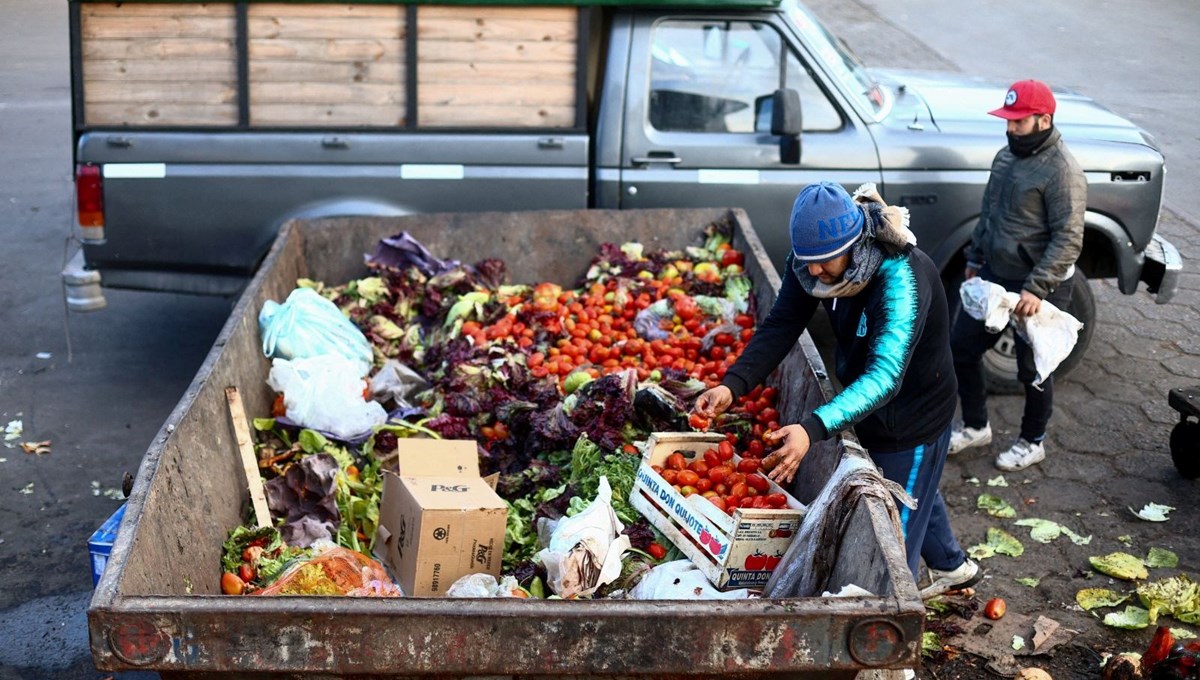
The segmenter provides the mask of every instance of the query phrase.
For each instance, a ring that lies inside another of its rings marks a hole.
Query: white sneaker
[[[1008,471],[1018,471],[1041,462],[1045,459],[1045,452],[1044,445],[1040,442],[1030,442],[1022,438],[1018,438],[1011,448],[999,454],[994,465],[1001,470]]]
[[[992,440],[992,432],[989,423],[979,429],[967,427],[956,423],[953,428],[948,447],[948,455],[956,454],[968,448],[982,446],[990,444]]]
[[[984,574],[977,563],[968,557],[960,566],[953,570],[945,571],[929,569],[931,584],[920,591],[921,599],[926,600],[952,590],[957,590],[973,586],[983,578]]]

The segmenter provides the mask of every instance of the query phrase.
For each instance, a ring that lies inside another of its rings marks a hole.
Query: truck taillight
[[[78,165],[76,173],[76,188],[78,221],[83,230],[85,239],[103,239],[104,211],[102,181],[100,167],[95,165]]]

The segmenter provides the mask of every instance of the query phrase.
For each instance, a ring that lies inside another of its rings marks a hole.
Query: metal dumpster
[[[576,282],[600,243],[638,240],[650,248],[681,248],[699,239],[702,228],[716,219],[733,221],[736,247],[743,251],[762,315],[766,313],[781,283],[743,211],[734,209],[513,212],[300,220],[287,224],[235,308],[195,378],[144,456],[109,563],[88,610],[90,641],[96,667],[106,671],[152,669],[165,678],[572,676],[761,676],[852,677],[862,669],[912,667],[918,662],[924,611],[883,504],[865,498],[848,524],[832,587],[854,583],[878,595],[869,597],[684,602],[658,601],[449,600],[432,598],[232,597],[220,595],[220,556],[226,532],[242,522],[248,501],[224,390],[229,386],[240,388],[249,416],[267,414],[274,395],[265,382],[269,366],[260,349],[257,315],[266,299],[283,300],[301,276],[336,284],[364,275],[363,256],[378,239],[406,229],[439,256],[472,261],[488,256],[506,259],[513,282]],[[795,422],[831,396],[831,387],[818,354],[806,333],[777,373],[783,422]],[[813,500],[846,450],[840,439],[817,444],[802,464],[795,493],[804,503]]]

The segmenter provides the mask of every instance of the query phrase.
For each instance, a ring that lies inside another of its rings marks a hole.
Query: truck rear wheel
[[[1005,329],[995,346],[984,355],[983,364],[989,391],[994,394],[1024,394],[1024,387],[1017,378],[1017,364],[1013,331],[1010,327]],[[1076,272],[1071,303],[1067,311],[1083,324],[1072,352],[1055,371],[1055,376],[1060,377],[1067,375],[1082,359],[1091,341],[1095,328],[1095,299],[1089,281],[1082,272]]]

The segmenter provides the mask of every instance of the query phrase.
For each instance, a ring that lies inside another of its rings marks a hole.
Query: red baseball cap
[[[1031,79],[1017,82],[1010,87],[1005,97],[1004,104],[1001,108],[990,111],[988,114],[1009,120],[1018,120],[1033,115],[1054,114],[1056,107],[1056,101],[1048,85],[1040,81]]]

